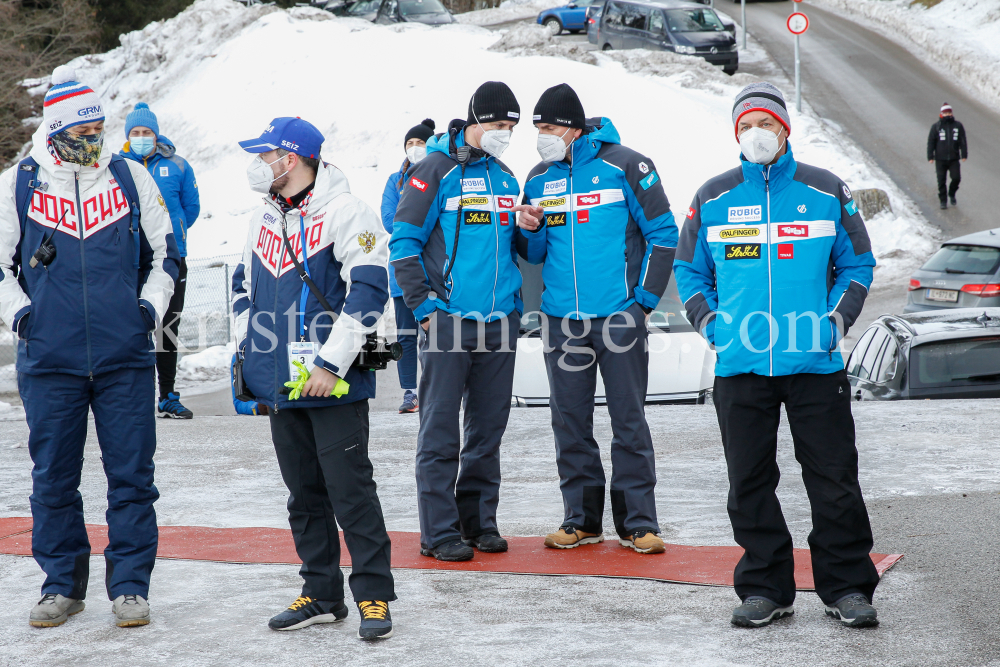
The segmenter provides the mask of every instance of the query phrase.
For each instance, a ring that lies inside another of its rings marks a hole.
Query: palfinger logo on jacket
[[[365,254],[371,253],[375,246],[376,238],[374,234],[368,230],[358,235],[358,242]]]
[[[733,238],[752,237],[758,236],[760,232],[759,228],[754,227],[752,228],[746,228],[726,229],[719,231],[719,237],[723,239]]]

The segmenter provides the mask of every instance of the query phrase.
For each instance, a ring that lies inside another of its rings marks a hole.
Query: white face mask
[[[777,135],[770,131],[762,128],[753,127],[740,134],[740,144],[742,152],[748,161],[762,165],[768,165],[780,150],[783,144],[779,144]]]
[[[511,130],[485,130],[480,141],[480,148],[484,151],[498,160],[509,145],[512,132]]]
[[[411,164],[416,164],[426,157],[426,146],[412,146],[406,149],[406,154],[407,158]]]
[[[282,156],[270,163],[265,163],[259,154],[250,164],[247,168],[247,177],[250,188],[254,191],[259,193],[268,194],[274,181],[288,173],[287,170],[278,177],[274,176],[271,166],[282,159]]]
[[[541,158],[545,162],[556,162],[564,159],[567,151],[568,147],[564,140],[565,136],[572,128],[567,128],[565,132],[561,135],[545,134],[539,133],[537,141],[537,150]]]

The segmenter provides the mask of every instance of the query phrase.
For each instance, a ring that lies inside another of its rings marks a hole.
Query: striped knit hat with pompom
[[[43,112],[43,123],[48,137],[77,125],[105,120],[103,106],[97,94],[88,86],[77,81],[75,69],[64,65],[55,69],[51,78],[52,86],[45,96]]]

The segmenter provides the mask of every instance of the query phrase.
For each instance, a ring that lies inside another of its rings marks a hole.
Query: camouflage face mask
[[[99,160],[103,145],[103,131],[93,135],[77,135],[64,131],[50,137],[52,145],[60,159],[66,162],[87,166],[93,166]]]

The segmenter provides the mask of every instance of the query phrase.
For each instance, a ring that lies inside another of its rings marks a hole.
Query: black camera
[[[365,371],[385,370],[390,361],[398,361],[403,355],[403,350],[401,344],[397,342],[388,343],[386,339],[374,333],[366,335],[366,340],[352,366]]]

